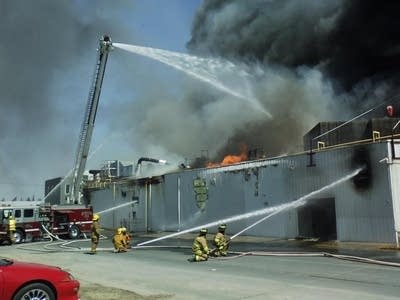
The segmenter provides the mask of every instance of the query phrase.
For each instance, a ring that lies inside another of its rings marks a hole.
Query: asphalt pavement
[[[0,247],[0,256],[55,265],[68,269],[84,285],[92,284],[131,291],[152,299],[341,299],[400,299],[400,252],[392,245],[357,243],[322,242],[311,240],[280,240],[250,237],[239,237],[231,242],[229,257],[223,258],[212,258],[205,262],[197,263],[187,262],[191,255],[190,247],[195,235],[188,234],[177,238],[164,240],[144,247],[131,249],[128,253],[113,253],[111,240],[107,238],[100,241],[98,254],[92,255],[85,254],[90,248],[90,240],[68,241],[40,242]],[[134,235],[133,244],[159,237],[166,233]]]

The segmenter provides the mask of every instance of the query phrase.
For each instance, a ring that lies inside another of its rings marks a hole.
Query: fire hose
[[[43,223],[40,223],[42,228],[48,235],[50,237],[57,240],[62,241],[64,240],[58,237],[58,236],[51,233],[46,227]]]
[[[229,252],[236,255],[224,257],[217,257],[221,260],[226,260],[233,259],[245,256],[264,256],[287,257],[294,257],[298,256],[309,257],[328,257],[333,258],[350,261],[367,263],[388,266],[396,267],[400,267],[400,263],[383,261],[361,257],[356,256],[344,255],[333,254],[325,252],[279,252],[257,251],[252,251],[248,252]]]

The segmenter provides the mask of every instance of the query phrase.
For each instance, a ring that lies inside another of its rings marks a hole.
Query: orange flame
[[[218,163],[210,162],[207,163],[206,167],[213,167],[224,166],[240,162],[245,161],[248,159],[247,151],[247,147],[244,145],[242,146],[241,147],[241,153],[238,155],[226,155],[222,161],[223,162]]]

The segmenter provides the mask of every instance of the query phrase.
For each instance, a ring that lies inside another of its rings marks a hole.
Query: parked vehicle
[[[79,293],[80,283],[69,273],[58,267],[6,259],[0,259],[0,299],[7,300],[79,300]]]

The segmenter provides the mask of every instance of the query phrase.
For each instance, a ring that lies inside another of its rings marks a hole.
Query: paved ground
[[[5,257],[57,265],[68,269],[82,284],[81,296],[83,300],[106,299],[202,299],[206,298],[223,299],[400,299],[400,267],[353,261],[323,256],[321,252],[343,255],[355,255],[372,259],[395,263],[400,263],[400,251],[391,249],[393,245],[328,243],[316,243],[312,241],[287,241],[240,237],[232,243],[231,249],[236,253],[225,259],[212,259],[203,263],[191,263],[186,260],[191,257],[190,246],[194,236],[186,235],[176,239],[165,240],[150,248],[133,249],[127,253],[121,254],[112,253],[110,238],[101,241],[98,255],[84,254],[90,245],[88,241],[80,241],[67,244],[58,242],[48,243],[33,243],[0,247],[0,257]],[[150,239],[155,236],[148,236],[135,237],[134,242]],[[297,256],[287,256],[287,252],[300,254]],[[251,251],[256,255],[239,255]],[[276,256],[263,256],[267,254]]]

